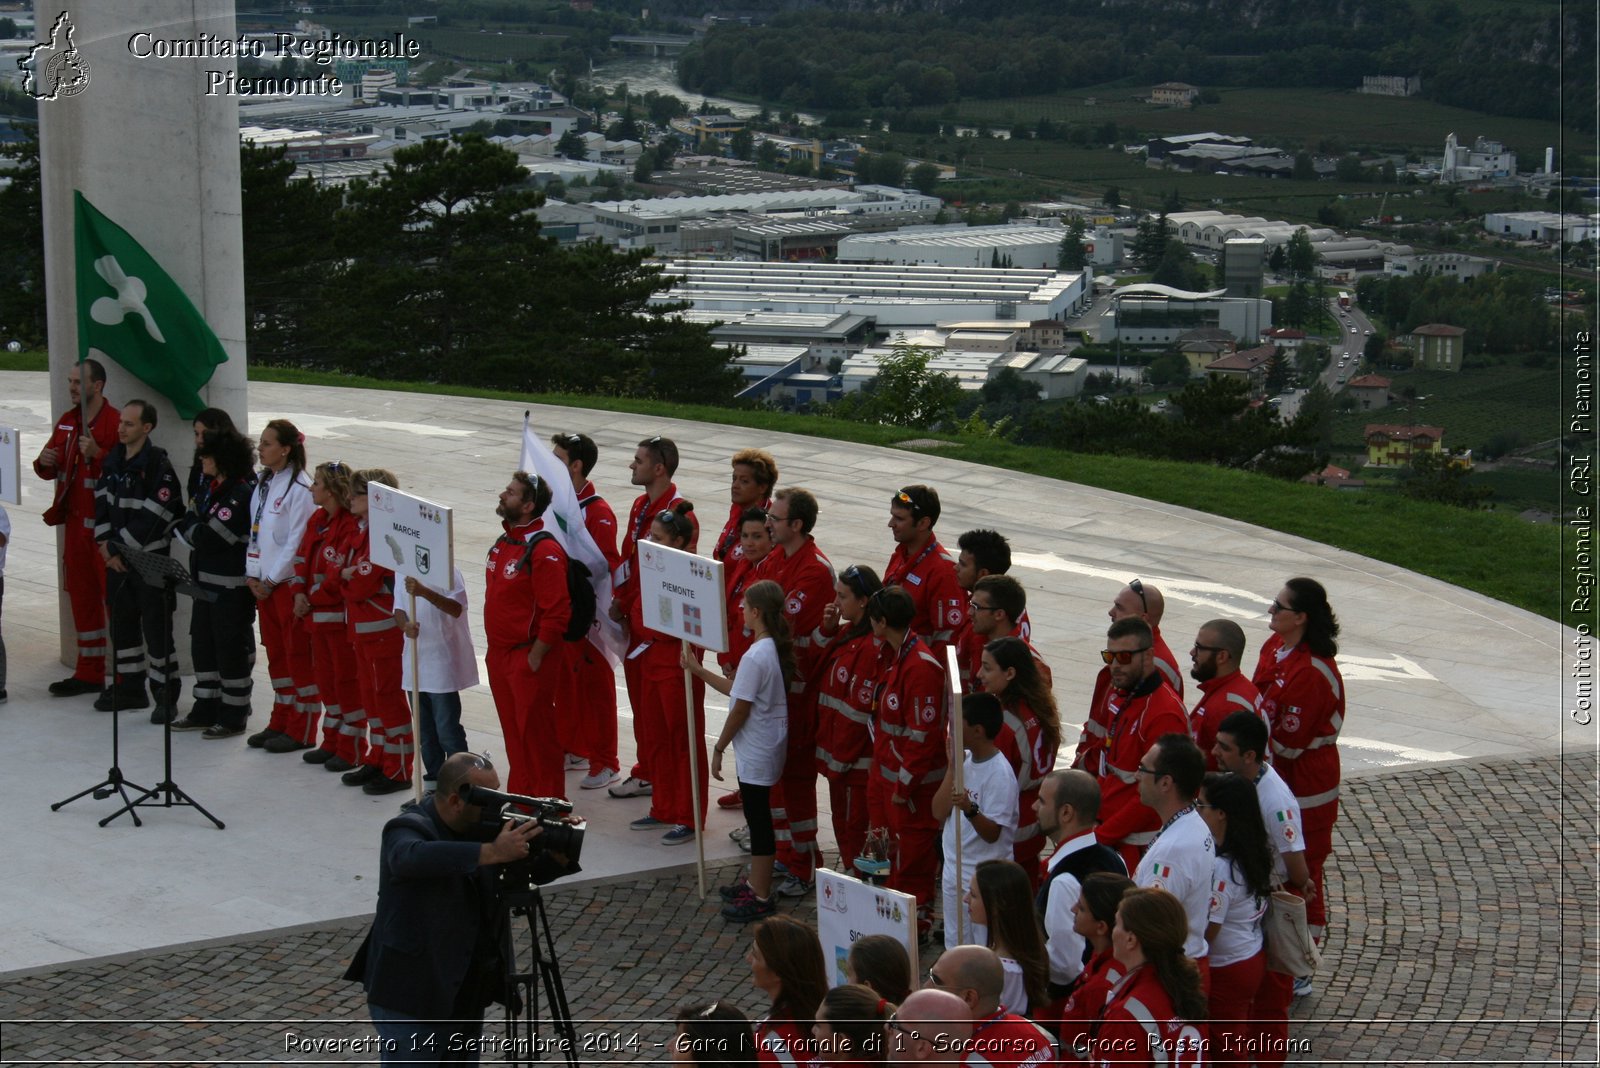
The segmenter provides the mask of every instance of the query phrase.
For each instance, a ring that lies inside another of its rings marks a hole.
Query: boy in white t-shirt
[[[417,646],[418,742],[425,769],[424,781],[433,782],[447,756],[468,749],[461,717],[460,691],[479,684],[479,676],[466,609],[468,604],[463,575],[459,568],[452,568],[450,593],[443,594],[408,576],[404,582],[406,593],[416,595],[416,621],[408,621],[404,610],[395,609],[406,639],[402,660],[402,686],[409,695],[412,689],[412,645]]]
[[[944,823],[943,839],[944,865],[942,905],[946,949],[963,943],[958,932],[958,919],[967,913],[962,898],[978,864],[987,860],[1011,859],[1019,811],[1019,794],[1015,772],[993,742],[1004,721],[999,699],[988,693],[975,693],[963,698],[964,736],[963,785],[959,790],[955,785],[953,760],[933,801],[933,815]],[[982,925],[968,924],[966,943],[987,944],[987,930]],[[956,865],[956,835],[960,834],[961,864]]]

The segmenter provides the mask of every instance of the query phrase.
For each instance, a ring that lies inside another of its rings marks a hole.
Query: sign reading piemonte
[[[645,627],[715,652],[728,651],[728,625],[721,563],[652,542],[638,542],[636,567],[640,588],[640,607]]]
[[[449,589],[453,571],[453,522],[450,508],[378,483],[368,483],[369,560],[373,563],[437,589]]]

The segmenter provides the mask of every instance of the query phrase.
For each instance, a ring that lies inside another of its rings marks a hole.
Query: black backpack
[[[586,638],[596,619],[597,605],[595,594],[590,582],[591,572],[586,566],[569,555],[567,559],[567,589],[572,608],[571,618],[563,634],[564,641],[573,642],[580,641]],[[547,531],[539,531],[528,540],[522,563],[527,566],[536,545],[544,539],[552,539],[553,535]]]

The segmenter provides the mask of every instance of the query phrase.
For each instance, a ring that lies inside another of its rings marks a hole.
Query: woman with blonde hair
[[[331,772],[352,772],[365,756],[366,718],[362,707],[355,653],[347,637],[345,605],[337,579],[346,562],[358,520],[350,512],[352,469],[336,459],[316,466],[310,495],[317,508],[308,519],[295,560],[294,614],[311,635],[313,664],[324,709],[321,745],[302,754],[306,763],[319,764]]]

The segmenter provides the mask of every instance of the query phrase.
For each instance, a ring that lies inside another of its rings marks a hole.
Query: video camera
[[[580,871],[579,861],[587,822],[571,818],[573,804],[560,798],[537,798],[498,791],[464,782],[458,790],[467,804],[481,807],[482,815],[478,824],[478,831],[485,841],[493,841],[507,820],[519,825],[533,821],[544,831],[530,840],[530,853],[526,859],[503,864],[503,881],[539,885]]]

